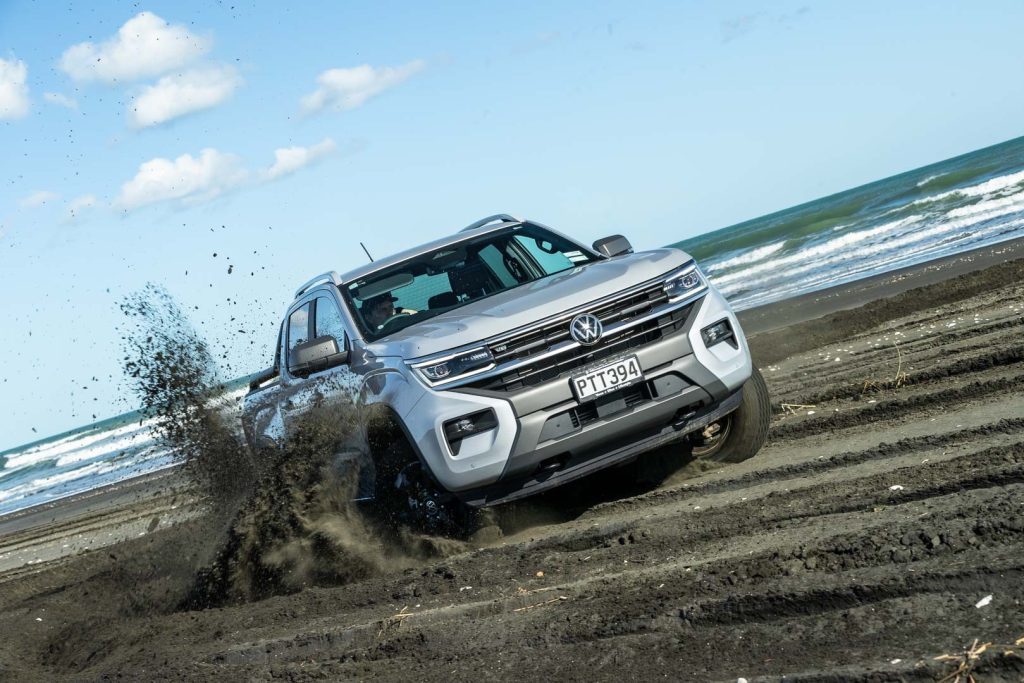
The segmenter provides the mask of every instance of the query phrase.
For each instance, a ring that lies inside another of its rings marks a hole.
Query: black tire
[[[454,538],[463,538],[475,532],[489,517],[480,515],[478,511],[463,504],[455,496],[440,488],[422,467],[418,459],[406,441],[400,438],[382,452],[375,463],[374,492],[374,503],[378,517],[389,527],[395,530],[402,528]]]
[[[766,442],[771,416],[770,400],[766,383],[758,370],[754,368],[751,376],[744,385],[741,404],[735,411],[719,422],[720,436],[711,444],[694,446],[694,457],[725,463],[738,463],[749,459],[758,453]]]
[[[372,486],[374,493],[374,505],[378,515],[388,526],[395,527],[400,525],[407,512],[407,496],[395,486],[401,470],[416,461],[416,456],[403,440],[399,439],[395,441],[374,458],[373,467]]]

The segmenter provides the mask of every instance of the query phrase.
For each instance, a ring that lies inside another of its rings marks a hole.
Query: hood
[[[403,329],[378,341],[366,345],[367,351],[378,356],[399,356],[405,359],[412,359],[475,343],[558,314],[666,274],[692,260],[686,253],[677,249],[666,248],[632,254],[600,261],[559,273],[465,305]]]

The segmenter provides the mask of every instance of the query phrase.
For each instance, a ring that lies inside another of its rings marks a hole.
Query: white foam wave
[[[956,208],[947,212],[945,216],[954,217],[963,217],[987,214],[984,218],[996,217],[1024,209],[1024,192],[1018,192],[1003,197],[982,201],[978,203]]]
[[[915,224],[924,217],[916,214],[908,217],[872,228],[853,232],[831,239],[821,244],[800,250],[782,257],[764,262],[752,267],[728,274],[714,280],[716,285],[724,287],[731,283],[746,280],[759,273],[777,271],[808,261],[813,261],[809,267],[813,268],[821,265],[823,259],[837,252],[845,251],[857,244]]]
[[[744,287],[759,286],[768,286],[774,281],[790,280],[794,276],[819,269],[827,271],[829,266],[851,261],[852,256],[859,260],[873,255],[893,250],[899,250],[920,243],[927,242],[941,235],[968,228],[995,218],[1024,211],[1024,201],[1019,200],[1011,205],[1002,205],[966,215],[955,220],[939,220],[896,237],[858,246],[855,254],[842,253],[821,258],[820,248],[812,248],[713,281],[725,291],[737,288],[731,284],[742,282]],[[988,231],[1005,229],[1005,225],[992,226]],[[767,276],[759,278],[753,276],[766,272]],[[1000,200],[991,200],[985,203],[997,204]]]
[[[786,241],[784,240],[779,242],[759,247],[718,263],[711,263],[706,266],[705,270],[710,273],[756,262],[768,257],[780,251],[785,245]]]
[[[922,187],[939,178],[948,174],[946,173],[940,173],[938,174],[932,175],[920,181],[915,185],[918,187]]]
[[[997,193],[1020,184],[1024,182],[1024,170],[1016,173],[1009,174],[990,179],[981,183],[963,188],[955,189],[913,201],[910,205],[923,205],[943,200],[956,195],[967,197],[977,197]]]
[[[1024,191],[1000,198],[988,200],[951,210],[938,220],[930,221],[920,228],[915,226],[912,231],[900,235],[899,230],[911,226],[919,216],[889,223],[873,229],[856,232],[757,266],[712,279],[726,294],[739,288],[741,282],[744,288],[755,286],[768,286],[814,270],[828,271],[830,267],[854,258],[859,260],[891,250],[898,250],[925,243],[937,237],[1004,216],[1024,212]],[[852,245],[856,245],[856,254],[844,253]],[[869,238],[881,238],[870,244],[860,244]],[[757,277],[767,272],[767,277]],[[877,270],[876,264],[870,270]]]
[[[4,470],[4,475],[14,470],[52,460],[56,461],[63,456],[102,444],[101,448],[113,448],[105,444],[116,441],[125,444],[132,440],[148,439],[151,420],[147,420],[141,425],[134,423],[72,439],[64,439],[48,444],[41,444],[22,452],[9,455]]]
[[[93,432],[86,435],[73,435],[54,442],[39,444],[17,454],[15,456],[29,456],[44,452],[51,453],[58,453],[93,443],[99,440],[113,436],[117,436],[137,431],[142,427],[137,423],[130,423],[116,428]]]
[[[1017,220],[978,231],[964,231],[947,239],[915,250],[910,258],[906,253],[895,254],[848,269],[830,271],[818,277],[803,278],[778,287],[762,288],[752,294],[738,298],[734,305],[740,310],[781,300],[811,291],[816,291],[832,286],[851,282],[860,278],[925,261],[950,252],[950,243],[956,243],[959,248],[953,251],[997,243],[1012,238],[1014,233],[1024,227],[1024,220]]]
[[[101,457],[113,458],[119,453],[126,451],[138,451],[145,448],[152,448],[156,440],[148,434],[133,434],[108,442],[103,442],[93,446],[76,450],[58,457],[55,463],[55,467],[64,467],[78,462],[82,462]]]
[[[52,492],[75,482],[80,482],[78,486],[69,488],[65,493],[73,493],[87,490],[109,482],[110,477],[103,476],[117,473],[117,480],[124,479],[178,464],[179,460],[170,449],[151,448],[136,457],[120,460],[95,462],[63,471],[34,478],[16,486],[0,489],[0,502],[27,498]],[[58,497],[55,492],[50,498]]]
[[[989,226],[981,230],[965,230],[990,219],[990,216],[975,217],[939,223],[928,228],[910,233],[901,237],[857,250],[857,257],[861,258],[885,252],[892,252],[883,258],[862,261],[858,266],[850,265],[839,270],[826,267],[849,259],[845,256],[835,257],[824,263],[815,262],[743,281],[741,288],[758,292],[738,299],[739,308],[745,308],[828,286],[832,284],[854,280],[859,274],[880,272],[888,266],[897,267],[920,261],[929,255],[949,248],[936,242],[923,246],[918,243],[931,241],[940,235],[962,231],[975,243],[983,241],[986,236],[1011,232],[1024,226],[1024,218]],[[735,286],[721,288],[727,297],[741,287]],[[819,277],[799,277],[806,273],[817,272],[822,267],[823,271]]]
[[[112,467],[106,463],[92,463],[92,464],[63,472],[33,479],[17,486],[6,489],[0,491],[0,500],[32,494],[42,489],[51,487],[73,480],[94,475],[108,470]]]

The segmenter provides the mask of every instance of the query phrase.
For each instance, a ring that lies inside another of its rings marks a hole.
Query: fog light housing
[[[705,345],[709,348],[721,342],[728,342],[734,349],[739,347],[730,323],[727,319],[723,319],[715,323],[702,329],[701,335]]]
[[[485,432],[495,428],[498,424],[496,416],[492,409],[487,409],[445,422],[443,427],[446,439],[453,455],[458,455],[464,438]]]

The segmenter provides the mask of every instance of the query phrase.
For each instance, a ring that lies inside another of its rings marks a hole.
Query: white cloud
[[[121,26],[116,35],[101,43],[84,42],[72,46],[63,53],[58,66],[76,81],[100,81],[110,83],[156,76],[186,65],[208,51],[212,42],[209,38],[193,35],[184,25],[172,25],[152,12],[141,12]]]
[[[397,67],[373,67],[369,65],[363,65],[351,68],[334,68],[323,72],[316,78],[320,88],[301,99],[301,106],[304,112],[309,113],[319,111],[328,106],[341,110],[350,110],[361,106],[371,98],[398,85],[425,68],[426,64],[421,60],[416,60]]]
[[[87,209],[91,209],[97,205],[97,199],[95,195],[91,194],[87,194],[78,197],[71,201],[68,206],[68,220],[74,220],[80,217]]]
[[[78,108],[78,104],[75,99],[64,94],[51,92],[45,92],[43,95],[43,99],[50,103],[70,109],[75,110]]]
[[[49,202],[59,199],[60,195],[52,191],[40,190],[33,193],[21,199],[19,203],[22,208],[37,208],[42,206]]]
[[[185,153],[175,159],[155,158],[141,164],[135,177],[123,184],[113,207],[128,211],[159,202],[173,201],[188,204],[201,202],[247,186],[273,181],[295,172],[336,151],[337,146],[332,139],[327,138],[309,147],[296,146],[274,150],[274,163],[267,168],[248,169],[236,155],[209,148],[202,150],[197,158]],[[91,194],[73,201],[70,208],[73,215],[77,202],[87,200],[81,207],[94,205],[97,201]],[[360,145],[354,144],[349,147],[350,152],[358,151]]]
[[[13,119],[25,116],[29,110],[29,102],[28,89],[26,84],[27,68],[23,61],[13,59],[7,60],[0,58],[0,119]]]
[[[156,158],[141,164],[136,175],[122,186],[120,194],[115,202],[115,206],[128,210],[163,201],[178,200],[187,203],[210,199],[247,182],[250,174],[242,165],[237,156],[209,148],[201,151],[197,158],[185,153],[175,159]]]
[[[275,150],[275,160],[273,165],[263,173],[267,179],[275,179],[294,172],[307,165],[331,153],[336,150],[336,143],[331,139],[326,137],[323,141],[309,147],[294,146]]]
[[[158,125],[187,114],[216,106],[228,99],[240,84],[241,80],[236,70],[229,66],[215,66],[163,77],[155,84],[147,87],[129,103],[129,113],[135,126],[144,127]]]

